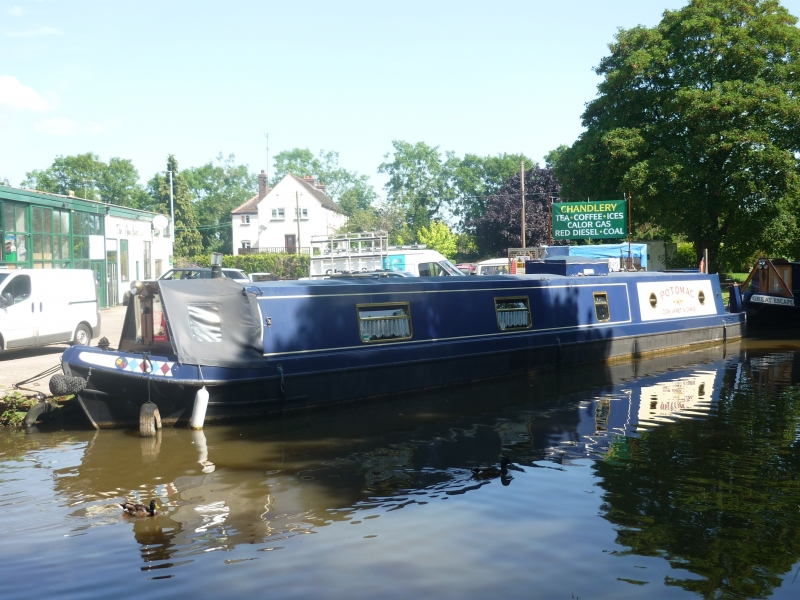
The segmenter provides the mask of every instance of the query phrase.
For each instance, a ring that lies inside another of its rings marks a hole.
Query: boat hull
[[[190,365],[175,366],[170,378],[144,373],[123,373],[99,366],[98,354],[106,363],[129,359],[134,355],[79,346],[68,349],[63,358],[64,372],[88,379],[87,389],[79,395],[82,405],[93,426],[100,428],[136,427],[141,407],[150,398],[158,407],[165,425],[189,423],[196,393],[204,384],[210,395],[206,421],[248,418],[357,400],[382,397],[509,376],[525,372],[563,368],[584,363],[629,360],[656,353],[721,343],[741,337],[745,327],[743,315],[728,315],[722,318],[709,317],[691,327],[678,330],[653,326],[651,331],[633,333],[633,326],[611,328],[603,335],[588,339],[579,332],[566,330],[535,334],[517,338],[517,344],[509,345],[507,339],[474,343],[470,349],[454,343],[404,349],[403,354],[387,352],[385,357],[370,364],[360,364],[351,356],[284,356],[268,361],[268,367],[260,371],[203,367],[203,380],[197,368]],[[157,364],[160,359],[167,362],[175,357],[150,357]]]

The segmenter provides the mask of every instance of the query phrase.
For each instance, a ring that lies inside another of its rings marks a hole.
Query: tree
[[[182,172],[194,202],[202,238],[203,252],[208,255],[212,252],[233,253],[232,246],[231,211],[254,195],[257,190],[257,175],[250,173],[246,165],[236,165],[233,153],[224,159],[221,152],[216,159],[216,164],[209,162],[204,165],[187,169]]]
[[[21,186],[48,192],[65,195],[72,192],[81,197],[118,205],[139,208],[147,205],[151,202],[143,188],[138,182],[139,174],[131,160],[112,157],[107,164],[101,161],[97,155],[89,153],[72,156],[57,156],[52,165],[46,169],[28,172]]]
[[[189,187],[183,173],[179,171],[178,163],[174,155],[168,155],[167,170],[173,172],[173,195],[175,236],[173,250],[175,257],[185,257],[201,254],[203,250],[202,237],[198,229],[198,222]],[[170,215],[170,183],[168,174],[157,173],[150,181],[148,185],[151,196],[156,200],[153,209],[166,215]]]
[[[356,209],[348,219],[345,226],[339,229],[339,233],[374,231],[387,231],[389,243],[394,245],[403,243],[402,235],[405,223],[405,214],[392,203],[378,203],[363,209]]]
[[[437,251],[449,259],[455,257],[457,249],[457,240],[458,236],[452,233],[449,227],[441,221],[433,220],[429,227],[421,227],[418,232],[418,241],[430,248]]]
[[[50,167],[42,170],[35,170],[26,173],[26,177],[21,186],[42,191],[64,195],[74,192],[78,196],[92,200],[100,200],[97,184],[105,167],[104,163],[94,153],[88,153],[72,156],[57,156]]]
[[[516,172],[499,191],[488,198],[485,213],[469,222],[468,226],[475,231],[476,243],[484,255],[499,256],[505,255],[508,248],[521,247],[521,196],[520,173]],[[526,245],[529,247],[548,243],[550,232],[550,222],[549,203],[559,200],[560,186],[552,170],[537,167],[525,171],[525,199]]]
[[[546,168],[551,169],[555,169],[561,158],[565,152],[568,148],[568,146],[561,144],[556,148],[548,152],[545,156],[545,164]]]
[[[351,187],[342,193],[338,200],[340,206],[348,216],[352,216],[358,211],[368,210],[378,198],[374,189],[368,182],[368,177],[364,175],[360,175],[354,180]]]
[[[286,174],[291,173],[299,177],[312,176],[319,182],[326,186],[326,194],[341,205],[347,214],[351,215],[354,210],[364,209],[372,203],[377,197],[366,175],[362,175],[339,166],[339,152],[320,150],[319,155],[315,157],[309,149],[295,148],[291,150],[281,152],[275,155],[274,160],[275,173],[272,180],[272,186],[276,185]]]
[[[388,152],[384,157],[386,161],[379,166],[378,172],[388,174],[389,180],[385,186],[390,202],[405,214],[406,226],[415,235],[420,228],[429,226],[434,217],[438,216],[441,208],[455,199],[457,193],[451,183],[452,169],[454,154],[448,151],[443,159],[437,147],[431,147],[421,141],[414,145],[407,142],[394,140],[392,144],[394,148],[394,155],[390,163]]]
[[[122,206],[137,207],[141,204],[149,201],[143,188],[139,183],[139,173],[130,159],[111,158],[107,166],[103,165],[99,170],[96,186],[100,199],[105,202]]]
[[[795,212],[798,193],[797,156],[800,140],[796,134],[800,120],[800,32],[795,26],[797,21],[775,0],[695,0],[679,11],[666,11],[661,22],[654,28],[639,27],[619,31],[608,55],[595,70],[602,77],[597,98],[588,104],[582,118],[586,131],[558,160],[556,171],[566,196],[574,199],[616,197],[629,190],[633,195],[633,222],[653,221],[672,234],[683,235],[694,244],[698,256],[707,247],[711,268],[737,261],[759,250],[772,250],[777,240],[769,238],[775,222],[788,207]]]
[[[452,158],[450,163],[453,184],[457,191],[457,197],[454,202],[453,213],[460,218],[462,228],[474,233],[470,225],[486,213],[489,198],[503,187],[508,179],[519,173],[521,165],[524,161],[526,172],[537,166],[535,162],[521,154],[504,154],[482,157],[472,154],[466,154],[463,159]]]

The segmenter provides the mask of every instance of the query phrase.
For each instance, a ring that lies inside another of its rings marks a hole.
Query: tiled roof
[[[308,182],[292,174],[288,174],[292,177],[311,193],[311,194],[324,208],[341,214],[345,214],[344,210],[335,202],[323,192]],[[230,212],[234,215],[241,214],[256,214],[258,204],[265,198],[260,198],[259,195],[255,195],[239,206]],[[272,188],[267,188],[267,196],[272,190]]]
[[[341,214],[345,214],[345,211],[335,202],[323,192],[308,182],[292,174],[290,174],[293,178],[306,188],[321,204],[321,205],[327,209]]]
[[[257,206],[262,199],[264,198],[260,198],[258,194],[249,199],[245,202],[233,210],[231,214],[257,214]],[[269,193],[270,189],[266,192]]]

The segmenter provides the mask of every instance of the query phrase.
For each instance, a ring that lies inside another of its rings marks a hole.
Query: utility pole
[[[522,248],[526,248],[526,233],[525,226],[526,222],[525,209],[525,194],[524,171],[524,161],[521,161],[521,200],[522,198],[521,207],[521,234]]]
[[[171,170],[167,170],[162,173],[168,173],[170,181],[170,208],[171,230],[171,237],[174,243],[175,230],[174,211],[174,198],[173,177],[173,173]]]
[[[300,239],[300,218],[299,199],[299,195],[296,190],[296,207],[297,229],[297,252],[299,255],[301,246]]]
[[[627,195],[628,213],[628,270],[632,270],[632,254],[631,249],[632,235],[631,212],[631,195],[629,191]]]

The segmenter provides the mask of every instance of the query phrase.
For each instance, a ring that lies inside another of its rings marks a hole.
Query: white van
[[[511,273],[509,268],[510,262],[508,258],[497,258],[495,259],[490,259],[482,261],[476,264],[476,268],[475,275],[503,275]]]
[[[98,295],[93,270],[64,269],[42,270],[19,269],[15,270],[0,270],[0,351],[58,343],[89,344],[91,339],[100,335],[100,319]]]

